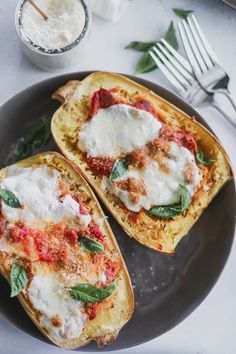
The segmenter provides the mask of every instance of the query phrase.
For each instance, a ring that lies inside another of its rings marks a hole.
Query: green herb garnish
[[[15,154],[16,159],[22,159],[27,157],[30,156],[35,153],[37,149],[46,144],[49,140],[51,136],[50,121],[48,118],[44,117],[43,116],[40,120],[30,127],[25,136],[21,138],[18,144],[16,153]]]
[[[182,19],[186,20],[189,15],[190,14],[194,11],[192,10],[185,10],[177,8],[173,8],[174,13],[179,17]]]
[[[79,241],[80,245],[87,251],[93,253],[104,253],[104,246],[100,243],[95,240],[92,239],[87,237],[81,237]]]
[[[5,204],[13,208],[20,208],[21,206],[21,205],[17,197],[11,192],[5,189],[0,189],[0,199],[2,199]]]
[[[115,290],[115,286],[113,283],[108,286],[104,288],[98,288],[90,284],[80,284],[71,288],[70,291],[70,295],[75,299],[84,302],[88,303],[91,302],[96,302],[101,301],[105,299],[111,295]]]
[[[203,154],[203,152],[199,147],[196,155],[196,158],[197,162],[204,165],[208,165],[214,163],[216,160],[211,159],[207,157]]]
[[[146,42],[138,41],[132,41],[124,48],[127,49],[133,49],[140,52],[145,52],[151,49],[151,47],[155,45],[158,42],[156,41],[150,41]]]
[[[11,269],[10,275],[11,293],[11,297],[15,297],[16,296],[23,290],[24,290],[27,284],[28,280],[27,274],[24,268],[16,264],[14,264]]]
[[[185,186],[181,185],[180,186],[179,192],[180,194],[180,202],[181,203],[168,206],[155,206],[148,210],[147,213],[152,216],[155,216],[160,217],[166,219],[172,218],[176,216],[180,215],[187,209],[191,202],[191,195],[189,191]]]
[[[155,41],[144,42],[140,41],[132,41],[128,46],[127,44],[126,48],[130,48],[144,53],[140,59],[139,60],[136,66],[136,73],[140,74],[141,73],[146,73],[151,71],[157,68],[156,64],[148,52],[158,41],[159,40]],[[178,43],[173,23],[172,21],[164,37],[167,42],[175,49],[177,50],[178,48]]]
[[[109,178],[110,181],[112,181],[123,176],[127,171],[128,169],[129,162],[128,158],[124,158],[122,159],[116,160],[115,164],[114,164],[111,172]]]

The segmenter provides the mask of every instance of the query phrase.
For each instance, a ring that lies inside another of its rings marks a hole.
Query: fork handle
[[[212,106],[213,107],[218,110],[221,114],[223,114],[229,123],[236,129],[236,119],[231,115],[215,101],[213,101]]]
[[[236,113],[236,103],[233,98],[229,91],[224,91],[226,92],[222,92],[228,99],[233,107]]]

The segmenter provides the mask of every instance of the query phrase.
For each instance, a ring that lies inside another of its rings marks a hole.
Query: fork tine
[[[187,20],[189,26],[192,34],[194,38],[195,42],[202,57],[208,69],[209,69],[213,68],[213,64],[207,51],[205,47],[202,42],[198,32],[196,28],[192,17],[188,17]]]
[[[189,26],[185,19],[182,21],[185,34],[186,36],[193,54],[199,67],[202,73],[203,72],[207,70],[207,67],[204,61],[203,60],[198,48],[196,45],[194,38],[192,34]]]
[[[181,39],[186,53],[189,61],[190,62],[193,69],[196,74],[201,74],[201,71],[199,67],[195,57],[192,52],[189,42],[184,31],[183,25],[181,21],[179,24],[178,22],[178,26]]]
[[[170,52],[182,65],[190,74],[193,74],[193,71],[191,66],[188,61],[175,50],[165,39],[161,39],[160,42],[162,42],[165,46]]]
[[[201,40],[210,58],[211,59],[213,64],[218,63],[219,63],[219,61],[214,51],[210,45],[208,41],[202,31],[194,15],[191,16],[191,17],[196,29],[198,33],[199,37]]]
[[[172,73],[181,84],[187,89],[187,88],[191,83],[180,73],[178,71],[174,66],[162,53],[155,45],[153,48],[154,52],[155,51],[159,58],[162,62]]]
[[[162,72],[171,83],[181,92],[186,91],[185,87],[178,81],[172,73],[161,61],[156,54],[154,54],[151,50],[148,52],[154,61]]]
[[[188,70],[178,62],[175,58],[165,47],[162,42],[158,43],[156,45],[162,52],[166,57],[181,74],[189,81],[190,84],[192,82],[193,78],[192,74],[190,74]]]

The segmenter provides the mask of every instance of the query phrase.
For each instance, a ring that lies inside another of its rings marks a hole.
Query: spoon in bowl
[[[33,0],[27,0],[35,9],[44,19],[45,21],[48,20],[48,17],[39,7]]]

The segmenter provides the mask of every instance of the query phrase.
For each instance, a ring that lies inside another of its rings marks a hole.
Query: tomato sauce
[[[108,176],[109,176],[112,170],[113,166],[115,162],[115,159],[107,157],[90,157],[85,154],[85,160],[88,165],[93,173],[97,175]]]
[[[157,113],[153,107],[152,106],[150,102],[144,99],[141,99],[137,101],[133,106],[137,108],[138,109],[140,109],[148,112],[152,114],[153,116],[158,117]]]
[[[56,262],[64,262],[67,260],[68,256],[68,251],[65,243],[61,242],[62,243],[57,246],[53,245],[53,240],[52,236],[48,235],[47,234],[40,231],[34,231],[34,244],[37,251],[38,252],[39,260],[43,262],[49,262],[47,263]]]
[[[14,243],[18,243],[24,240],[25,238],[29,236],[31,230],[25,227],[23,224],[19,223],[18,224],[10,229],[11,238],[13,242]]]
[[[106,263],[106,267],[104,272],[106,277],[106,285],[112,283],[114,281],[119,270],[119,265],[118,263],[113,261],[109,259],[108,259]]]
[[[191,133],[185,130],[175,130],[171,127],[163,123],[158,139],[166,141],[171,141],[175,142],[180,146],[182,146],[186,148],[195,155],[197,152],[197,144],[194,138]]]
[[[92,320],[96,318],[98,308],[100,303],[98,302],[94,302],[96,303],[87,304],[86,309],[87,315],[88,313],[89,320]]]
[[[69,240],[70,244],[74,246],[77,244],[78,240],[78,233],[73,229],[66,228],[64,232],[65,237]]]
[[[107,108],[118,103],[119,103],[116,99],[112,94],[111,91],[103,88],[101,88],[101,89],[95,92],[92,97],[90,109],[89,116],[90,117],[94,116],[98,110],[98,109],[103,108]]]
[[[65,239],[62,232],[63,227],[53,228],[55,229],[48,233],[45,231],[36,230],[26,227],[23,223],[19,223],[10,229],[11,241],[14,243],[20,243],[24,252],[29,256],[31,255],[32,251],[32,246],[34,246],[34,251],[36,251],[39,260],[43,262],[65,262],[68,257],[68,248],[66,240],[73,245],[77,240],[77,234],[75,230],[71,229],[65,229]]]
[[[1,214],[0,212],[0,239],[1,237],[4,233],[5,229],[5,221],[2,215]]]
[[[162,244],[158,243],[156,248],[158,249],[156,250],[162,251],[163,249],[163,248]]]
[[[83,230],[82,234],[84,235],[82,236],[92,236],[98,240],[103,241],[104,241],[104,236],[99,227],[94,221],[91,221],[87,228]]]

